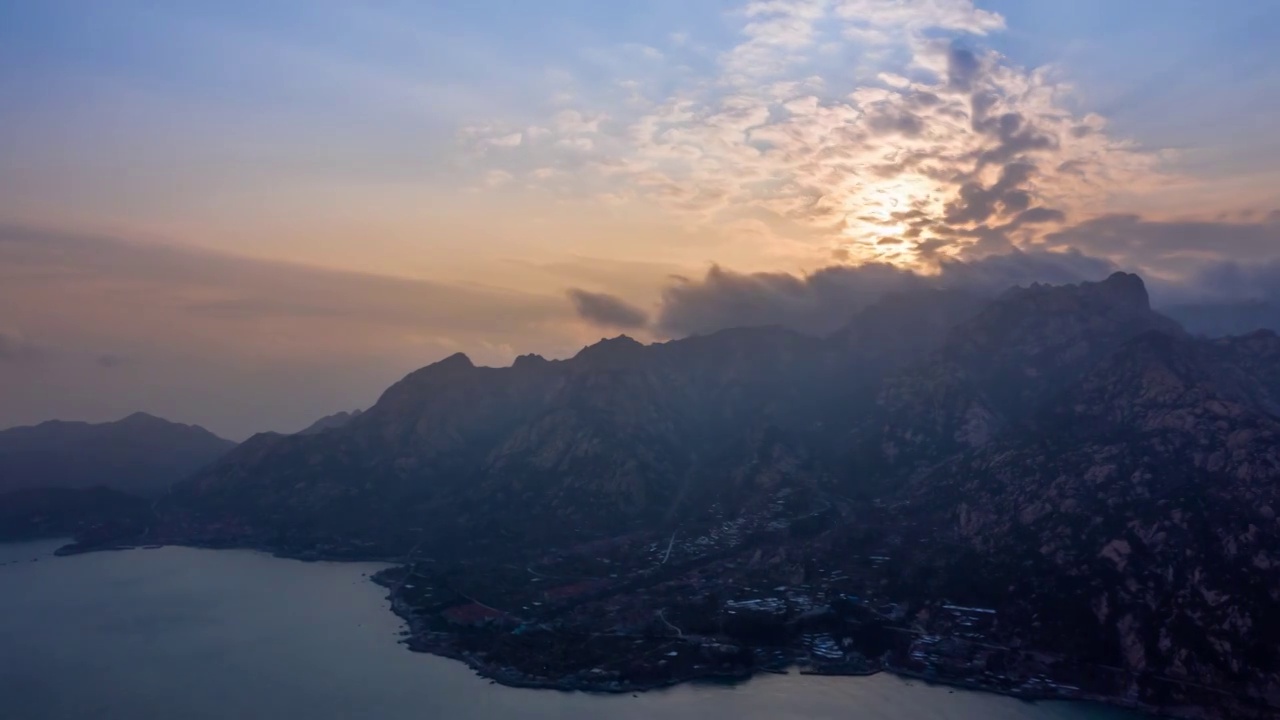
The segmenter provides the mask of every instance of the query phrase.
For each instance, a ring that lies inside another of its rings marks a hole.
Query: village
[[[521,562],[482,564],[425,557],[381,573],[376,580],[390,589],[393,607],[408,623],[405,642],[413,649],[460,659],[496,682],[510,685],[610,692],[636,691],[696,679],[744,679],[758,672],[863,675],[886,670],[923,679],[1032,697],[1081,698],[1114,690],[1124,679],[1098,672],[1089,673],[1018,648],[1018,639],[1006,636],[997,609],[954,604],[944,599],[899,598],[886,593],[900,538],[869,546],[849,535],[850,519],[840,501],[781,489],[760,506],[735,513],[716,507],[705,517],[664,532],[634,533],[546,552]]]

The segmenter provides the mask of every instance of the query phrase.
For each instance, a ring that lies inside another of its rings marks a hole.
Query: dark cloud
[[[1209,262],[1199,267],[1181,282],[1165,283],[1159,286],[1161,295],[1171,302],[1204,302],[1221,303],[1262,301],[1275,303],[1280,301],[1280,257],[1266,261],[1256,262],[1223,261]]]
[[[994,115],[990,114],[1000,101],[1000,97],[989,89],[976,90],[977,79],[981,72],[981,62],[971,51],[953,47],[948,56],[948,83],[951,88],[971,93],[970,98],[970,123],[973,130],[993,138],[997,143],[978,154],[976,168],[980,170],[990,164],[1005,164],[1031,152],[1059,148],[1059,139],[1053,134],[1039,129],[1021,113],[1012,111]],[[1073,132],[1083,126],[1075,126]],[[1083,137],[1078,132],[1075,137]]]
[[[1044,242],[1050,247],[1074,248],[1086,253],[1131,258],[1147,266],[1182,275],[1195,274],[1209,263],[1220,261],[1268,260],[1280,254],[1280,217],[1258,222],[1154,221],[1132,214],[1112,214],[1092,219],[1047,235]]]
[[[870,264],[859,266],[831,266],[805,276],[798,276],[787,273],[739,273],[714,265],[702,279],[677,281],[664,291],[657,326],[661,331],[674,336],[709,333],[729,327],[780,325],[811,332],[827,332],[839,326],[851,313],[891,290],[899,289],[918,278],[911,272],[885,264]]]
[[[679,280],[664,291],[657,327],[663,332],[675,336],[703,334],[730,327],[780,325],[811,333],[827,333],[837,328],[862,307],[871,304],[889,292],[928,287],[961,289],[994,294],[1012,286],[1040,282],[1063,283],[1102,279],[1117,268],[1108,261],[1074,252],[1014,251],[970,261],[940,260],[936,275],[924,275],[885,264],[828,267],[804,276],[781,273],[737,273],[714,265],[701,280]]]
[[[993,292],[998,292],[1016,285],[1025,285],[1035,282],[1062,284],[1102,279],[1119,269],[1115,264],[1108,260],[1090,256],[1074,250],[1065,252],[1017,251],[992,255],[974,261],[941,261],[939,280],[944,287],[962,288]]]
[[[914,108],[930,108],[939,105],[942,101],[938,95],[932,92],[916,90],[906,95],[905,99],[908,105]]]
[[[886,103],[875,105],[868,114],[866,121],[868,129],[874,134],[879,135],[899,134],[906,137],[917,137],[925,130],[925,123],[923,119],[905,109]]]
[[[566,291],[577,314],[581,318],[597,326],[624,329],[636,329],[648,327],[649,321],[647,313],[619,298],[605,293],[596,293],[574,288]]]
[[[947,56],[947,78],[949,87],[956,90],[969,91],[981,72],[981,63],[976,54],[967,49],[953,45],[950,49]]]
[[[95,361],[98,366],[107,369],[112,369],[118,367],[126,362],[125,358],[115,354],[105,353],[98,356]]]
[[[1061,222],[1065,221],[1065,217],[1064,213],[1058,210],[1044,207],[1037,207],[1028,209],[1022,212],[1016,217],[1014,221],[1017,225],[1046,223],[1051,222]]]
[[[946,221],[955,224],[978,223],[984,222],[998,214],[1007,214],[1019,212],[1027,208],[1031,199],[1028,193],[1020,188],[1036,170],[1033,164],[1022,162],[1015,162],[1004,166],[998,179],[989,188],[974,180],[966,181],[959,186],[956,199],[947,206]]]
[[[993,92],[987,91],[973,93],[970,97],[970,118],[972,130],[979,132],[989,132],[990,128],[988,124],[988,113],[998,102],[999,98]]]
[[[1052,149],[1059,145],[1056,137],[1040,132],[1019,113],[1003,113],[998,118],[988,118],[977,123],[978,129],[998,139],[998,145],[981,153],[978,160],[978,168],[991,164],[1005,163],[1027,152]]]
[[[1238,335],[1264,328],[1280,331],[1280,258],[1268,261],[1247,263],[1228,261],[1209,263],[1181,282],[1156,282],[1152,288],[1153,300],[1167,306],[1162,309],[1192,333],[1211,336]]]

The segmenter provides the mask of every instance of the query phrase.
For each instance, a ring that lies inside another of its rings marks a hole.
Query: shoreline
[[[118,551],[172,546],[209,550],[247,550],[286,560],[341,563],[361,562],[380,563],[392,566],[367,575],[366,579],[388,591],[385,597],[392,613],[402,620],[407,628],[398,642],[411,652],[427,654],[463,663],[478,676],[496,684],[516,689],[547,690],[615,695],[660,690],[688,683],[743,683],[763,674],[814,676],[845,677],[867,677],[883,673],[905,680],[916,680],[931,685],[1002,696],[1029,702],[1063,702],[1096,704],[1139,713],[1152,717],[1175,717],[1187,720],[1219,720],[1222,716],[1208,712],[1209,708],[1180,706],[1178,715],[1168,715],[1168,709],[1155,707],[1121,697],[1082,693],[1070,695],[1022,687],[1005,688],[963,679],[931,676],[909,669],[884,664],[863,670],[803,667],[796,663],[785,667],[752,667],[732,672],[710,671],[679,676],[658,682],[632,682],[616,679],[594,682],[575,677],[555,679],[532,678],[492,666],[464,652],[453,652],[421,640],[419,623],[410,608],[395,595],[396,584],[382,574],[406,563],[403,557],[353,556],[332,556],[312,552],[291,552],[259,544],[180,542],[157,543],[153,540],[147,543],[119,543],[96,545],[73,542],[58,547],[53,554],[64,557],[101,551]]]
[[[478,676],[493,683],[513,688],[608,694],[638,693],[666,689],[687,683],[708,682],[747,682],[761,674],[839,677],[868,677],[884,673],[905,680],[917,680],[931,685],[1002,696],[1029,702],[1067,702],[1097,704],[1140,713],[1156,718],[1163,717],[1160,709],[1116,698],[1084,694],[1074,696],[1017,688],[1008,689],[956,679],[932,678],[909,669],[883,665],[863,670],[848,670],[801,668],[795,664],[780,668],[753,667],[738,673],[726,674],[713,672],[676,678],[667,681],[647,683],[625,683],[614,681],[593,684],[567,680],[542,680],[496,671],[491,666],[465,654],[413,642],[416,619],[412,611],[394,595],[394,583],[375,572],[368,579],[389,591],[386,597],[393,613],[406,624],[408,634],[399,642],[411,651],[448,659],[463,663]],[[1196,715],[1187,718],[1209,717]]]

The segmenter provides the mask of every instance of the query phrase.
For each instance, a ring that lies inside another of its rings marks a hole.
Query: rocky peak
[[[439,372],[449,371],[475,368],[474,364],[467,355],[461,352],[457,352],[431,365],[427,366],[427,369],[434,369]]]
[[[549,361],[540,355],[531,353],[517,356],[512,365],[512,369],[523,369],[543,367],[549,364]]]
[[[409,374],[402,382],[420,382],[426,380],[455,378],[464,373],[477,368],[466,354],[459,352],[419,369]]]
[[[421,404],[442,389],[456,386],[463,381],[476,377],[479,370],[464,353],[458,352],[413,372],[387,389],[370,411],[377,414],[393,407],[398,408],[397,412]]]
[[[174,424],[145,412],[139,411],[131,414],[116,422],[118,424],[139,427],[149,426],[167,425]]]
[[[1009,290],[970,321],[956,328],[950,343],[970,354],[1027,355],[1060,354],[1054,362],[1080,359],[1080,355],[1096,355],[1090,350],[1111,349],[1149,330],[1158,330],[1174,336],[1186,335],[1177,323],[1151,310],[1144,282],[1135,275],[1117,272],[1102,281],[1058,286],[1034,284]]]
[[[1068,313],[1105,313],[1115,315],[1137,315],[1151,312],[1149,297],[1141,277],[1130,273],[1116,272],[1104,280],[1077,284],[1055,285],[1034,283],[1026,287],[1014,287],[1007,291],[988,309],[987,313],[1015,310],[1026,312],[1061,314]]]
[[[887,414],[886,435],[877,437],[876,444],[894,449],[913,448],[906,455],[931,460],[962,447],[978,447],[1025,424],[1097,364],[1127,343],[1149,332],[1173,339],[1187,336],[1176,323],[1151,310],[1142,281],[1134,275],[1117,273],[1102,281],[1059,286],[1037,284],[1009,290],[970,319],[953,327],[941,349],[884,383],[879,402]]]
[[[1142,311],[1150,310],[1149,297],[1143,281],[1137,274],[1121,272],[1116,272],[1103,281],[1092,284],[1091,289],[1101,297],[1113,304]]]
[[[645,348],[643,344],[624,334],[613,338],[603,338],[598,342],[582,349],[574,358],[575,363],[582,364],[591,367],[603,367],[616,366],[629,363],[641,357]]]
[[[99,426],[103,431],[124,437],[162,435],[175,438],[182,437],[205,439],[215,439],[221,443],[233,444],[218,437],[201,426],[170,421],[146,412],[138,411],[116,421],[103,423]]]

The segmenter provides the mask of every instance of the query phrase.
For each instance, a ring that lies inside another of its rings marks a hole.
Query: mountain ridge
[[[1087,697],[1195,718],[1268,717],[1280,708],[1280,656],[1260,640],[1280,630],[1280,496],[1280,338],[1268,331],[1217,339],[1196,338],[1153,308],[1140,277],[1120,272],[1098,282],[1016,288],[992,299],[944,290],[885,297],[829,336],[815,337],[780,328],[741,328],[645,346],[625,336],[602,340],[561,361],[523,355],[506,368],[479,367],[459,353],[408,374],[359,417],[317,434],[256,435],[161,498],[147,536],[167,542],[258,547],[299,557],[402,558],[411,583],[389,580],[394,606],[410,622],[414,647],[463,658],[493,677],[544,686],[598,688],[586,675],[596,660],[588,647],[564,655],[560,637],[598,638],[608,657],[638,664],[628,682],[651,676],[668,682],[698,675],[698,666],[646,664],[647,642],[672,643],[671,625],[740,649],[716,661],[724,672],[759,667],[760,632],[816,663],[800,632],[848,634],[846,662],[938,674],[984,688],[983,671],[1040,697]],[[770,588],[789,592],[786,624],[760,618],[743,626],[738,603],[768,600]],[[497,631],[458,632],[462,617],[487,617]],[[883,628],[922,634],[935,640],[888,641]],[[956,618],[966,602],[999,621]],[[512,641],[511,629],[531,625],[550,630]],[[639,644],[607,645],[623,625]],[[558,578],[564,587],[542,589],[529,578]]]

